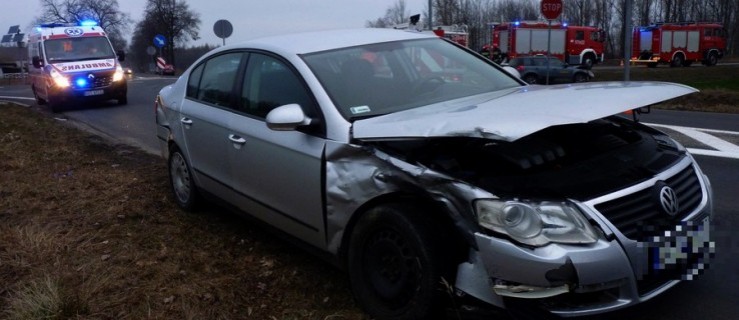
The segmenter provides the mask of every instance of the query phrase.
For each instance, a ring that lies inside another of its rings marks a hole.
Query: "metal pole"
[[[624,81],[630,81],[630,60],[632,53],[633,40],[632,15],[632,0],[626,0],[625,7],[625,13],[624,17],[625,31],[624,60]]]
[[[547,55],[546,64],[547,62],[546,71],[546,85],[550,84],[549,83],[550,71],[550,57],[551,37],[551,31],[552,21],[550,18],[548,21],[549,26],[548,27],[548,36],[547,51]]]
[[[433,31],[432,23],[433,19],[433,13],[432,4],[432,0],[428,0],[428,22],[428,28]]]

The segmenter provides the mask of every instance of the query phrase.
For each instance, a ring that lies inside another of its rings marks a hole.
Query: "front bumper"
[[[480,233],[474,234],[478,250],[471,253],[472,258],[458,269],[457,284],[459,289],[486,302],[503,307],[502,296],[538,300],[544,308],[563,317],[596,314],[615,310],[651,299],[675,285],[681,280],[693,278],[704,270],[715,247],[709,236],[710,215],[712,208],[710,184],[689,156],[684,161],[657,177],[621,191],[582,203],[577,203],[582,211],[603,231],[603,236],[595,243],[587,245],[550,244],[539,248],[529,248],[521,246],[507,239]],[[618,223],[615,217],[608,218],[606,213],[600,211],[602,204],[651,190],[655,184],[665,181],[672,183],[673,176],[684,176],[684,172],[691,172],[700,184],[700,202],[682,216],[672,221],[670,226],[663,226],[648,236],[637,236]]]

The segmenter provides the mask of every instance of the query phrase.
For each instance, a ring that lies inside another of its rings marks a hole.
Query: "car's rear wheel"
[[[169,166],[169,171],[170,185],[175,199],[178,205],[183,209],[187,211],[194,211],[196,208],[199,201],[199,197],[197,191],[191,172],[189,164],[180,150],[176,148],[170,154],[168,166]]]
[[[527,74],[529,75],[525,75],[522,79],[526,82],[530,84],[537,84],[538,82],[538,78],[536,75],[532,74]]]
[[[390,204],[376,207],[365,212],[358,222],[351,235],[348,252],[348,266],[353,294],[363,309],[374,318],[383,319],[428,319],[439,315],[443,305],[444,291],[441,284],[447,270],[452,269],[444,267],[444,250],[436,226],[428,216],[421,217],[422,209],[403,204]]]
[[[589,78],[586,74],[582,73],[577,73],[574,75],[573,82],[586,82],[590,79]]]

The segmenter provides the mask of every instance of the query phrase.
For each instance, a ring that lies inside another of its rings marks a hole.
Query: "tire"
[[[594,66],[595,62],[595,58],[591,54],[587,54],[584,58],[582,62],[582,66],[589,70]]]
[[[189,164],[180,150],[176,148],[170,152],[170,154],[168,163],[170,186],[176,202],[183,210],[190,212],[195,211],[200,201],[196,186],[192,177],[191,169]]]
[[[35,100],[38,105],[44,105],[48,102],[40,97],[38,94],[36,89],[35,86],[32,86],[32,92],[34,96]]]
[[[370,209],[360,218],[351,235],[348,252],[348,267],[353,295],[360,306],[374,319],[429,319],[443,314],[445,291],[441,284],[443,278],[449,280],[452,267],[446,266],[444,259],[446,251],[443,246],[438,228],[428,216],[421,217],[419,210],[425,213],[429,212],[409,204],[389,204]]]
[[[117,99],[118,106],[119,105],[127,105],[128,103],[127,96],[125,95],[122,96]]]
[[[670,64],[671,67],[680,67],[683,65],[684,61],[684,59],[682,55],[680,54],[676,54]]]
[[[710,53],[705,63],[706,66],[715,66],[718,62],[718,56],[715,52],[711,52],[713,53]]]
[[[690,67],[692,65],[693,61],[691,61],[685,60],[687,61],[683,61],[682,66],[685,67]]]
[[[590,79],[589,78],[586,74],[582,73],[576,73],[573,78],[573,82],[579,83],[582,82],[586,82]]]
[[[530,74],[526,75],[521,79],[527,83],[532,84],[537,84],[538,82],[538,77],[534,74]]]
[[[48,93],[47,97],[47,101],[46,101],[49,108],[52,113],[58,113],[62,111],[62,103],[59,99],[55,97]]]

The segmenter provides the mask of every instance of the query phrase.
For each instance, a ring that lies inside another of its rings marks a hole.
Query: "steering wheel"
[[[412,88],[412,92],[417,93],[425,92],[434,90],[440,86],[446,83],[443,77],[436,75],[432,76],[421,78],[416,81]]]

